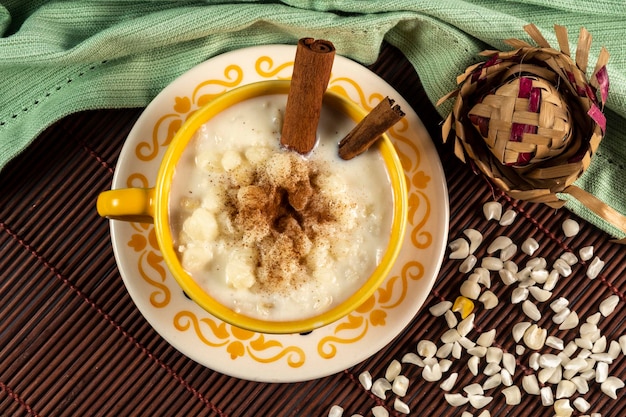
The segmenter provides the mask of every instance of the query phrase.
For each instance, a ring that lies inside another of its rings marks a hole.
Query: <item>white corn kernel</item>
[[[535,283],[540,284],[545,284],[549,276],[549,272],[545,269],[535,269],[537,270],[532,270],[530,273],[530,277]]]
[[[520,270],[519,269],[518,265],[514,262],[510,260],[508,260],[503,262],[504,268],[512,272],[514,274],[518,274],[516,273]]]
[[[372,394],[384,400],[386,399],[386,392],[392,389],[392,387],[390,382],[384,378],[379,378],[373,382],[371,389]]]
[[[508,262],[510,263],[504,266],[506,267],[511,264],[515,265],[516,264],[510,262],[511,257],[512,258],[516,255],[518,248],[516,244],[510,244],[501,250],[500,253],[499,257],[504,263]]]
[[[467,353],[472,356],[476,356],[480,358],[482,358],[486,356],[488,349],[487,347],[481,346],[475,346],[467,350]]]
[[[400,375],[401,369],[401,363],[397,360],[393,359],[391,362],[388,366],[385,372],[385,377],[388,381],[393,382],[398,375]]]
[[[589,387],[586,379],[581,376],[575,376],[570,380],[576,385],[577,389],[577,392],[582,395],[587,394],[589,390]]]
[[[502,269],[498,271],[498,273],[503,283],[508,286],[516,282],[517,278],[516,274],[511,271],[507,269]]]
[[[463,261],[459,266],[459,272],[463,273],[467,273],[471,271],[473,269],[477,262],[477,257],[472,254],[471,253],[468,257],[463,260]]]
[[[602,335],[599,339],[594,342],[591,352],[596,353],[605,352],[607,345],[607,341],[606,336]]]
[[[454,328],[458,325],[458,320],[456,316],[451,310],[447,310],[444,315],[444,317],[448,326],[449,329]]]
[[[438,303],[429,308],[429,312],[434,316],[437,317],[441,316],[451,309],[453,305],[451,301],[442,301]]]
[[[530,375],[525,375],[522,379],[522,386],[525,391],[529,394],[534,395],[539,395],[540,393],[540,389],[539,384],[537,378],[535,374],[528,374]]]
[[[488,254],[492,254],[496,252],[505,248],[513,243],[511,239],[509,237],[505,236],[498,236],[493,240],[487,248],[487,252]]]
[[[603,268],[605,263],[596,256],[592,261],[588,267],[586,272],[586,276],[590,279],[596,279],[599,274]]]
[[[561,276],[566,277],[570,276],[572,272],[571,266],[565,261],[564,260],[559,258],[553,263],[553,267]]]
[[[470,405],[476,409],[480,409],[488,405],[493,399],[494,398],[490,396],[478,395],[471,395],[468,397]]]
[[[480,295],[481,290],[480,286],[477,282],[466,280],[461,284],[460,291],[461,295],[469,299],[474,300],[478,299]]]
[[[523,339],[526,346],[533,350],[537,350],[541,349],[544,345],[547,337],[547,330],[539,327],[535,324],[532,324],[524,333]]]
[[[463,348],[468,349],[469,349],[475,346],[476,344],[475,342],[471,340],[466,337],[461,337],[458,341],[458,342]]]
[[[560,278],[559,272],[555,270],[551,270],[544,284],[543,285],[543,289],[545,290],[552,291],[556,286],[557,285]]]
[[[577,338],[574,340],[577,346],[581,348],[582,349],[589,349],[589,350],[593,348],[593,342],[589,339],[582,337],[581,338]]]
[[[445,391],[450,391],[454,386],[458,377],[458,373],[452,373],[440,384],[440,388]]]
[[[423,360],[416,354],[412,352],[410,352],[403,355],[401,362],[404,363],[409,363],[420,367],[424,367],[425,366]],[[371,381],[371,377],[370,375],[370,379]]]
[[[485,217],[488,221],[493,220],[500,221],[502,214],[502,206],[499,202],[495,201],[486,202],[483,206],[483,213]]]
[[[594,247],[593,246],[585,246],[579,250],[579,256],[582,261],[587,261],[593,258]]]
[[[574,236],[579,233],[580,229],[580,226],[575,220],[571,219],[567,219],[563,222],[562,227],[565,236],[569,238]]]
[[[515,357],[512,353],[504,352],[502,358],[502,364],[505,369],[512,375],[516,374],[515,373],[516,363]]]
[[[447,372],[451,367],[453,363],[453,362],[448,359],[441,359],[439,362],[440,367],[442,372],[443,373]]]
[[[364,389],[369,391],[372,387],[372,377],[369,371],[365,371],[360,374],[358,378],[360,382]]]
[[[389,413],[385,407],[381,406],[376,406],[371,409],[371,410],[374,417],[389,417]]]
[[[475,316],[474,312],[458,323],[458,324],[456,328],[459,333],[462,337],[467,336],[473,328]]]
[[[502,379],[501,374],[498,373],[491,376],[483,383],[482,388],[485,390],[489,390],[494,388],[498,386],[502,383]]]
[[[333,405],[329,411],[328,416],[329,417],[342,417],[343,413],[343,408],[337,405]]]
[[[599,310],[602,315],[602,316],[607,317],[614,312],[615,309],[619,302],[619,298],[617,295],[613,295],[602,301],[599,307]]]
[[[440,346],[437,351],[435,356],[440,359],[444,359],[450,356],[451,352],[452,352],[453,342],[449,342],[451,343],[446,343]]]
[[[521,400],[521,393],[518,387],[514,385],[511,386],[506,388],[501,391],[504,395],[506,399],[506,404],[509,405],[516,405],[520,404]]]
[[[483,238],[482,234],[481,234],[478,230],[474,229],[469,228],[471,229],[464,229],[463,233],[469,240],[470,241],[469,246],[469,251],[472,255],[482,242]]]
[[[426,358],[431,357],[432,357],[436,354],[437,348],[435,344],[431,341],[425,339],[418,341],[417,349],[417,353],[421,356]]]
[[[610,342],[608,351],[607,352],[610,357],[614,360],[618,358],[619,354],[621,353],[621,349],[620,344],[616,341],[614,340]]]
[[[520,342],[518,341],[522,340],[523,336],[527,329],[531,326],[531,322],[521,322],[514,325],[512,330],[512,334],[515,341],[516,342]]]
[[[559,297],[559,298],[555,300],[550,304],[550,308],[556,313],[558,313],[566,309],[569,304],[569,302],[566,298],[562,297]]]
[[[431,366],[426,366],[423,368],[422,375],[423,379],[429,382],[433,382],[438,381],[443,377],[443,373],[439,364],[440,363],[436,363]]]
[[[563,340],[557,337],[553,336],[548,336],[546,340],[546,345],[555,349],[562,350],[564,349],[564,344]]]
[[[583,414],[589,410],[591,406],[584,398],[580,397],[577,397],[573,402],[574,407]]]
[[[605,382],[608,377],[608,364],[605,362],[600,362],[596,364],[596,375],[595,380],[597,383],[601,383]]]
[[[463,387],[463,390],[468,396],[473,395],[482,395],[484,394],[484,390],[481,385],[477,383],[474,383]]]
[[[625,385],[621,379],[611,376],[605,379],[605,381],[601,383],[601,389],[603,393],[613,399],[617,399],[616,391],[624,387]]]
[[[502,382],[502,384],[508,387],[513,385],[513,381],[512,376],[506,369],[501,369],[500,373]]]
[[[545,368],[555,368],[561,364],[562,360],[558,355],[550,354],[542,354],[539,358],[539,363],[540,367]]]
[[[557,399],[554,403],[554,409],[557,417],[567,417],[571,416],[574,410],[573,409],[570,404],[569,400],[565,399]]]
[[[499,301],[497,297],[492,291],[488,290],[484,291],[477,300],[483,303],[483,307],[487,310],[493,309],[497,306]]]
[[[402,414],[410,414],[410,409],[408,405],[398,398],[397,397],[394,401],[394,410],[395,410]]]
[[[442,334],[440,340],[444,343],[453,343],[459,341],[462,337],[456,328],[451,328]],[[425,357],[429,357],[425,355],[431,355],[430,357],[434,356],[437,351],[436,345],[432,344],[433,345],[427,344],[422,344],[421,350],[418,344],[418,353]]]
[[[488,331],[483,333],[482,333],[476,341],[476,344],[481,345],[479,346],[489,347],[492,345],[495,338],[496,333],[496,329],[492,329]]]
[[[577,314],[575,311],[571,311],[566,317],[564,321],[560,324],[559,329],[560,330],[567,330],[572,329],[578,326],[579,322],[579,319]]]
[[[528,300],[524,300],[522,304],[522,309],[525,314],[532,320],[535,321],[539,321],[541,318],[541,314],[538,308],[535,304]]]
[[[513,210],[511,209],[507,209],[502,215],[500,220],[499,223],[501,226],[506,226],[511,225],[514,221],[516,217],[517,213]]]
[[[539,247],[539,245],[537,241],[533,238],[528,238],[522,243],[521,247],[522,251],[526,254],[530,256],[532,256]]]
[[[568,398],[572,397],[576,393],[577,389],[575,384],[569,380],[563,379],[557,384],[556,395],[556,399]]]
[[[453,346],[451,354],[453,358],[458,359],[460,359],[462,355],[462,347],[459,342],[453,342]]]
[[[571,313],[571,310],[568,308],[564,308],[564,309],[555,314],[552,319],[555,324],[562,324],[565,320]]]
[[[392,386],[392,392],[401,397],[405,396],[407,392],[409,384],[409,380],[406,376],[402,375],[398,375],[394,380]]]
[[[498,271],[503,270],[503,261],[498,258],[494,257],[484,257],[481,262],[481,267],[491,271]]]
[[[451,252],[449,255],[449,259],[465,259],[469,254],[469,244],[464,238],[459,238],[449,243],[448,247],[449,247]]]
[[[495,363],[488,363],[483,371],[483,374],[487,376],[491,376],[497,373],[499,373],[502,369],[500,365]]]
[[[517,287],[511,293],[511,303],[514,304],[518,304],[523,301],[527,300],[529,292],[529,288]]]
[[[455,407],[463,405],[467,403],[468,403],[469,399],[461,394],[457,393],[451,394],[453,393],[445,393],[444,396],[446,400],[450,405]]]
[[[468,368],[473,375],[476,376],[478,375],[478,370],[480,358],[476,356],[472,356],[468,359],[467,364]]]
[[[486,362],[489,363],[494,363],[499,364],[502,360],[503,356],[503,352],[501,348],[492,346],[488,348],[487,347],[486,358]]]
[[[553,393],[550,387],[549,386],[545,386],[540,389],[540,395],[541,401],[543,406],[550,406],[554,404],[554,398]]]
[[[565,253],[561,254],[560,259],[564,260],[567,264],[571,266],[575,265],[578,261],[578,259],[576,255],[572,252],[563,252]]]

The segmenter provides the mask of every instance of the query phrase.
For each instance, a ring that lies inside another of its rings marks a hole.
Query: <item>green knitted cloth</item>
[[[534,22],[552,45],[558,45],[553,34],[553,24],[567,26],[575,43],[580,27],[585,26],[594,36],[590,60],[592,69],[600,47],[605,46],[612,55],[608,66],[611,88],[607,105],[608,131],[590,167],[576,184],[626,215],[626,52],[624,48],[626,33],[626,3],[622,0],[390,0],[305,0],[225,1],[37,0],[2,0],[0,8],[0,169],[54,121],[79,110],[145,106],[161,89],[190,68],[212,56],[234,49],[259,44],[294,43],[302,37],[331,39],[340,54],[366,64],[374,62],[384,39],[399,48],[413,64],[432,102],[454,89],[456,77],[469,65],[478,61],[477,53],[486,48],[510,49],[501,40],[509,38],[529,39],[522,26]],[[570,209],[618,238],[625,237],[623,233],[595,216],[574,199],[567,203]],[[448,104],[439,109],[446,115],[450,108]]]

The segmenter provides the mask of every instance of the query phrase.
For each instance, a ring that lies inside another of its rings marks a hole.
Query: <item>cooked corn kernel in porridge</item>
[[[347,162],[337,157],[337,143],[356,124],[347,117],[324,107],[320,120],[317,145],[310,155],[305,156],[280,148],[280,135],[286,95],[273,95],[250,99],[230,107],[206,123],[195,135],[177,165],[170,200],[170,216],[175,246],[183,267],[206,292],[235,311],[256,318],[279,320],[293,320],[312,316],[329,309],[349,297],[372,273],[386,250],[392,218],[392,191],[382,157],[373,149]]]

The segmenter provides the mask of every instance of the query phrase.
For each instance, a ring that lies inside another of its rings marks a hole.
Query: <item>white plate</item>
[[[329,88],[347,96],[369,111],[386,95],[395,100],[406,111],[406,117],[389,132],[401,156],[409,184],[410,213],[408,231],[398,260],[387,280],[369,301],[344,319],[305,335],[275,335],[256,333],[233,327],[211,316],[187,298],[166,269],[155,241],[152,225],[111,221],[112,243],[119,270],[130,295],[143,315],[155,330],[180,352],[208,368],[239,378],[267,382],[291,382],[315,379],[341,371],[362,361],[379,351],[409,324],[429,294],[440,268],[447,239],[449,209],[444,175],[438,155],[424,126],[405,100],[383,80],[362,65],[336,55]],[[174,132],[191,112],[213,97],[237,86],[268,79],[290,78],[296,46],[272,45],[236,50],[210,59],[187,72],[162,91],[145,110],[130,133],[120,155],[113,181],[112,188],[153,186],[161,157]]]

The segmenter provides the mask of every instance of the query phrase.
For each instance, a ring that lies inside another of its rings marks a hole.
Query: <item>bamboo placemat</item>
[[[444,320],[431,315],[426,309],[442,300],[454,300],[465,275],[458,273],[459,261],[445,259],[431,296],[411,324],[378,354],[343,372],[314,381],[288,384],[256,383],[229,377],[201,366],[175,350],[151,328],[134,305],[123,284],[112,253],[108,223],[99,218],[94,208],[98,193],[109,188],[121,146],[141,112],[139,108],[78,113],[60,121],[40,135],[34,144],[0,173],[0,416],[174,416],[326,416],[334,403],[344,408],[346,417],[356,413],[370,415],[373,406],[384,406],[393,415],[394,394],[383,401],[362,388],[357,376],[366,369],[376,378],[383,376],[390,362],[416,350],[417,341],[427,338],[436,342],[447,327]],[[450,240],[461,236],[466,227],[481,230],[487,243],[500,234],[508,234],[518,243],[530,236],[540,242],[540,255],[552,261],[564,253],[590,244],[606,265],[597,280],[584,278],[585,264],[578,262],[571,277],[560,280],[552,297],[566,296],[583,321],[607,297],[616,293],[621,299],[614,313],[598,325],[610,341],[626,333],[623,286],[626,280],[626,262],[624,247],[609,243],[609,237],[578,218],[583,230],[574,238],[564,240],[560,228],[564,218],[576,218],[566,211],[512,200],[492,189],[453,156],[452,150],[440,145],[440,118],[425,95],[413,69],[398,51],[386,44],[377,63],[370,66],[406,98],[424,122],[438,148],[446,174],[450,196]],[[402,372],[411,383],[403,400],[411,407],[412,415],[461,415],[462,411],[481,412],[469,406],[452,407],[446,402],[438,382],[424,382],[420,367],[404,364]],[[499,333],[510,334],[510,326],[525,319],[519,305],[509,304],[510,288],[493,284],[501,305],[487,314],[476,314],[475,331],[497,328]],[[523,394],[520,406],[506,406],[502,386],[488,392],[495,398],[487,407],[493,416],[553,416],[552,407],[543,407],[538,397]],[[614,401],[601,392],[598,384],[590,381],[590,392],[584,396],[602,416],[626,416],[622,389]],[[518,213],[514,224],[504,228],[482,216],[482,203],[495,199]],[[470,374],[463,358],[449,372],[459,372],[455,393],[469,383],[485,381]],[[540,324],[569,341],[575,336],[569,331],[555,331],[546,303]],[[609,367],[610,374],[626,380],[626,362],[622,353]],[[523,374],[529,373],[527,354],[520,356],[513,382],[520,387]],[[498,341],[503,350],[515,351],[515,344],[510,336]],[[485,244],[476,254],[485,256]]]

